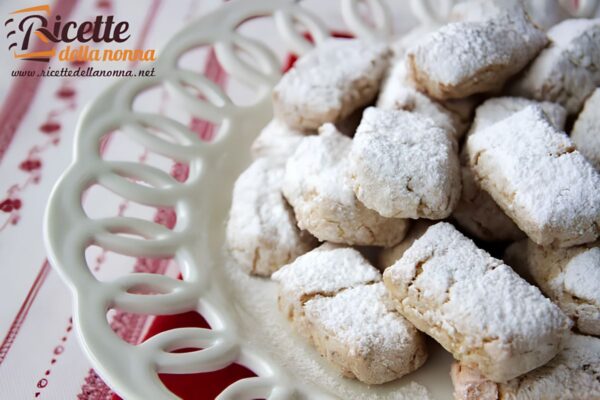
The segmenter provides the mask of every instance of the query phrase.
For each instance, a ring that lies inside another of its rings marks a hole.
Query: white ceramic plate
[[[451,398],[450,356],[432,342],[430,358],[422,369],[392,383],[371,387],[339,376],[314,350],[292,332],[277,310],[274,284],[267,280],[247,277],[223,252],[224,227],[234,180],[250,162],[249,144],[272,116],[270,93],[280,74],[280,64],[266,45],[241,35],[236,29],[246,19],[257,16],[273,16],[280,38],[290,51],[302,54],[313,46],[300,33],[307,28],[318,44],[329,35],[325,24],[298,4],[288,0],[239,0],[230,2],[182,30],[165,47],[156,65],[157,77],[120,80],[86,108],[78,124],[73,163],[58,182],[49,201],[44,232],[51,263],[69,285],[74,295],[75,324],[82,344],[96,371],[117,393],[128,399],[166,399],[175,397],[159,380],[158,373],[192,373],[218,370],[236,362],[254,371],[259,376],[235,382],[221,394],[220,399],[265,398],[273,399],[302,398],[384,399]],[[188,328],[165,331],[138,345],[128,344],[113,332],[107,321],[107,311],[114,308],[137,314],[168,315],[197,309],[213,329]],[[85,250],[92,244],[130,257],[172,256],[182,269],[183,281],[156,274],[130,274],[111,281],[98,281],[86,265]],[[126,217],[90,219],[82,207],[82,192],[96,183],[128,200],[153,207],[174,207],[178,217],[173,231],[151,221]],[[101,137],[116,129],[153,152],[190,165],[190,177],[181,184],[162,171],[145,164],[102,160],[98,150]],[[203,76],[178,67],[177,59],[189,49],[202,45],[213,45],[222,67],[234,78],[247,84],[257,97],[252,106],[235,105],[223,90]],[[220,125],[215,141],[201,142],[187,127],[163,115],[133,111],[133,100],[141,91],[158,84],[164,85],[175,100],[192,115]],[[362,20],[358,0],[341,0],[341,15],[353,33],[367,40],[387,40],[390,36],[389,14],[380,0],[367,0],[374,25]],[[419,0],[411,1],[421,21],[439,21],[438,12]],[[193,352],[176,354],[169,351],[186,347],[203,348]],[[191,85],[204,94],[205,101],[185,89]],[[140,288],[150,289],[154,294],[129,293]]]

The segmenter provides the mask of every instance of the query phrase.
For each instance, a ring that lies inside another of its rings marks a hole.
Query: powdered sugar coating
[[[568,137],[553,126],[539,106],[532,106],[470,136],[467,142],[469,165],[481,187],[490,194],[495,201],[503,210],[532,240],[541,245],[571,246],[596,240],[600,232],[600,175],[574,147]]]
[[[528,68],[520,79],[513,84],[512,92],[525,97],[556,102],[564,106],[570,114],[577,113],[581,108],[585,100],[600,83],[600,19],[568,19],[554,26],[547,32],[551,42],[549,47],[543,50]]]
[[[252,155],[255,159],[261,157],[267,157],[276,162],[285,163],[294,151],[306,134],[301,131],[289,128],[285,123],[276,119],[272,119],[263,129],[253,143],[251,149]]]
[[[326,124],[321,128],[319,136],[310,136],[303,139],[296,151],[287,162],[283,188],[283,193],[293,207],[300,228],[305,229],[321,240],[354,245],[368,245],[391,246],[399,242],[405,236],[408,224],[406,220],[395,218],[386,218],[367,208],[356,198],[349,180],[348,154],[352,145],[352,140],[338,132],[332,124]]]
[[[546,30],[561,21],[569,17],[567,11],[560,5],[558,1],[534,0],[468,0],[457,3],[452,9],[450,16],[450,21],[483,21],[497,16],[508,11],[518,12],[524,9],[528,16],[534,24]]]
[[[332,296],[342,290],[359,285],[380,281],[382,276],[379,271],[372,266],[368,262],[358,251],[351,248],[325,243],[319,247],[299,257],[293,262],[284,266],[272,275],[272,279],[279,283],[278,305],[280,310],[291,321],[297,332],[307,338],[311,336],[309,326],[304,313],[304,305],[306,301],[316,296]]]
[[[293,262],[283,267],[272,275],[272,279],[280,283],[280,291],[295,302],[302,302],[307,298],[317,295],[332,295],[343,289],[349,288],[357,285],[381,281],[381,276],[378,270],[369,264],[367,260],[355,249],[327,243],[299,257]]]
[[[465,145],[461,153],[461,162],[466,165],[461,167],[462,181],[462,191],[461,198],[452,215],[458,224],[470,234],[482,240],[491,241],[500,241],[517,240],[523,237],[523,233],[516,225],[502,210],[488,193],[481,189],[468,164],[468,157]],[[475,116],[468,135],[488,127],[531,105],[539,105],[544,111],[554,126],[562,130],[567,117],[566,110],[558,104],[549,102],[542,102],[516,97],[495,97],[487,100],[476,109]]]
[[[315,297],[305,303],[305,313],[312,330],[313,340],[322,354],[341,367],[346,376],[355,377],[361,381],[370,384],[379,384],[393,380],[415,370],[423,364],[427,357],[424,338],[415,327],[396,311],[388,296],[383,283],[379,282],[371,285],[363,285],[345,290],[332,297]]]
[[[459,141],[468,126],[468,120],[464,119],[458,114],[444,107],[443,103],[434,100],[417,90],[414,84],[408,77],[408,73],[405,60],[402,58],[395,61],[384,80],[376,105],[380,109],[388,109],[403,110],[425,115],[433,120],[442,128],[449,132]]]
[[[561,341],[570,328],[570,321],[557,306],[544,297],[538,289],[524,281],[509,267],[480,249],[448,223],[439,223],[433,226],[404,253],[403,257],[384,272],[384,282],[396,302],[397,310],[417,327],[435,339],[465,365],[477,367],[488,379],[501,382],[509,380],[544,364],[554,357],[561,347]]]
[[[460,186],[459,165],[455,141],[449,137],[447,133],[430,119],[421,115],[399,110],[384,110],[371,107],[366,109],[353,141],[350,156],[350,174],[355,194],[362,203],[385,217],[443,219],[451,213],[460,196]]]
[[[574,320],[579,331],[587,334],[600,335],[600,243],[591,244],[563,249],[544,248],[529,241],[526,246],[525,265],[527,272],[544,293],[551,299],[570,317]]]
[[[600,398],[600,339],[571,333],[565,343],[564,349],[553,359],[547,364],[505,384],[496,384],[486,379],[473,369],[457,363],[452,365],[451,376],[455,388],[454,395],[455,400],[530,400],[538,399],[553,400],[569,400],[596,399]]]
[[[538,102],[538,101],[517,97],[507,97],[497,97],[489,99],[484,102],[476,109],[474,119],[470,129],[470,134],[488,127],[524,109],[529,106],[539,105],[545,113],[552,124],[558,129],[564,129],[567,116],[566,109],[560,105],[556,103],[544,101]]]
[[[298,228],[291,209],[281,194],[281,186],[283,178],[283,169],[275,165],[266,159],[262,158],[257,160],[246,170],[239,177],[235,183],[232,198],[232,204],[226,230],[227,245],[237,262],[249,273],[257,275],[268,276],[281,266],[292,261],[298,256],[308,251],[316,245],[316,240],[305,232],[301,232]]]
[[[314,130],[327,122],[338,122],[358,108],[371,102],[376,96],[380,82],[387,67],[391,53],[386,45],[369,43],[353,39],[329,39],[302,57],[281,79],[273,91],[274,114],[294,129]]]
[[[600,108],[600,88],[597,88],[586,102],[582,111],[579,115],[575,123],[570,137],[577,148],[596,169],[600,170],[600,115],[598,111]]]
[[[483,21],[449,23],[407,51],[407,59],[412,78],[420,89],[437,99],[462,98],[473,94],[500,89],[508,78],[520,71],[547,43],[546,35],[531,23],[525,15],[509,13]]]

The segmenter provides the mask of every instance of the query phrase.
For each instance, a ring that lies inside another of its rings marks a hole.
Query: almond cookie
[[[461,167],[462,181],[462,191],[461,198],[453,214],[455,221],[472,236],[485,241],[513,241],[524,237],[524,233],[516,225],[502,210],[495,202],[489,194],[480,188],[469,167],[466,165]],[[559,129],[563,129],[566,119],[566,110],[558,104],[549,102],[541,102],[515,97],[500,97],[487,100],[476,109],[475,116],[468,135],[472,134],[477,131],[488,127],[531,105],[540,105],[552,123]],[[460,156],[462,164],[468,164],[468,157],[464,146]]]
[[[305,253],[316,245],[316,240],[309,234],[298,229],[292,210],[283,197],[281,191],[284,171],[266,159],[262,158],[257,160],[246,170],[240,175],[234,185],[231,208],[226,230],[227,245],[236,261],[248,272],[255,275],[269,276],[281,266],[290,262],[300,255]]]
[[[600,116],[598,112],[600,109],[600,89],[598,87],[586,102],[584,107],[577,119],[571,133],[571,138],[576,147],[596,169],[600,170]]]
[[[476,370],[458,363],[453,364],[451,370],[451,376],[454,387],[454,400],[532,400],[536,399],[551,400],[600,400],[600,339],[576,334],[571,334],[565,341],[564,349],[553,359],[549,363],[518,378],[499,384],[489,381]]]
[[[280,310],[289,319],[300,334],[310,338],[304,313],[304,305],[307,301],[316,296],[333,296],[342,290],[360,285],[381,281],[380,272],[372,266],[368,262],[357,250],[343,246],[326,243],[319,247],[299,257],[293,262],[284,266],[272,275],[272,279],[279,283],[278,305]]]
[[[527,241],[526,252],[526,268],[536,285],[570,317],[574,320],[579,331],[586,334],[600,336],[600,242],[566,249],[562,248],[556,249],[540,247],[531,241]]]
[[[407,60],[410,73],[418,88],[437,99],[463,98],[475,93],[494,91],[500,89],[508,78],[520,71],[547,43],[546,35],[531,23],[523,13],[515,14],[508,13],[483,21],[471,21],[452,23],[444,26],[407,51]]]
[[[304,130],[315,130],[327,122],[336,123],[348,116],[355,110],[370,103],[375,97],[379,89],[380,82],[387,67],[391,52],[386,45],[369,43],[358,40],[342,39],[330,39],[303,56],[281,79],[273,90],[273,105],[275,115],[293,129]]]
[[[570,17],[568,13],[559,3],[559,1],[535,0],[468,0],[457,3],[452,9],[450,16],[450,21],[483,21],[497,16],[504,12],[520,12],[524,9],[528,16],[535,25],[545,30],[565,19]]]
[[[568,19],[554,26],[547,32],[551,42],[548,48],[544,49],[512,87],[511,91],[518,95],[535,99],[555,102],[564,106],[570,114],[575,114],[580,110],[585,100],[595,89],[600,83],[600,19]]]
[[[504,382],[539,367],[553,358],[561,348],[561,342],[569,331],[571,322],[558,307],[542,295],[539,290],[522,279],[509,267],[482,250],[448,223],[439,223],[431,227],[405,252],[402,258],[384,272],[384,282],[394,300],[398,311],[419,329],[435,339],[458,360],[466,366],[477,368],[489,379],[498,382]]]
[[[293,208],[300,228],[307,230],[320,240],[355,245],[392,246],[404,238],[408,225],[407,220],[395,218],[386,218],[367,208],[356,198],[348,177],[348,156],[352,144],[352,140],[338,132],[332,124],[326,124],[321,128],[318,136],[310,136],[303,139],[296,151],[287,162],[283,186],[283,193]]]
[[[371,285],[363,285],[345,290],[332,297],[314,297],[306,302],[304,308],[311,332],[313,342],[320,353],[340,368],[344,376],[357,379],[368,384],[381,384],[401,377],[419,368],[427,359],[426,343],[423,335],[409,322],[395,310],[383,284],[379,282]]]
[[[405,111],[368,108],[365,112],[352,142],[349,170],[354,191],[359,200],[367,207],[376,211],[383,216],[393,218],[417,218],[440,219],[446,218],[457,204],[460,194],[459,165],[455,141],[430,118]]]
[[[324,357],[340,368],[344,376],[354,378],[369,384],[379,384],[398,378],[418,368],[425,362],[427,355],[424,338],[411,323],[395,311],[381,282],[381,275],[357,250],[327,243],[295,260],[272,275],[279,284],[279,308],[290,320],[299,333],[310,340]]]
[[[465,132],[468,126],[470,113],[464,116],[445,107],[443,103],[430,98],[416,89],[414,83],[409,79],[405,61],[403,58],[395,61],[384,80],[376,105],[380,109],[388,109],[403,110],[425,115],[433,120],[441,127],[451,133],[456,140],[459,140]],[[465,101],[469,100],[455,100],[452,102]]]
[[[282,122],[275,118],[266,125],[252,144],[251,151],[253,158],[266,157],[276,162],[285,163],[289,157],[293,154],[300,141],[307,135],[301,131],[295,130],[290,128]]]
[[[497,123],[470,136],[467,142],[467,149],[470,167],[478,183],[516,224],[537,244],[565,247],[595,241],[599,235],[600,223],[600,175],[575,148],[567,136],[555,128],[539,106],[531,106]]]

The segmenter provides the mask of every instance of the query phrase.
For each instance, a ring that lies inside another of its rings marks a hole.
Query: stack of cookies
[[[456,399],[600,399],[600,255],[600,19],[567,19],[543,28],[515,2],[487,7],[474,0],[472,10],[461,4],[452,14],[456,21],[420,37],[412,33],[390,45],[351,39],[330,39],[300,58],[273,89],[274,120],[260,133],[251,150],[256,159],[235,183],[226,240],[234,260],[250,274],[273,279],[279,284],[278,306],[300,336],[307,340],[345,376],[370,384],[380,384],[402,377],[426,363],[428,335],[456,358],[451,370]]]

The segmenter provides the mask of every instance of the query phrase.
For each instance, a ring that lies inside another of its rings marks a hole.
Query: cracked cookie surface
[[[443,219],[450,215],[460,197],[460,181],[458,155],[455,141],[431,119],[421,115],[399,110],[384,110],[372,107],[366,110],[352,142],[349,172],[355,194],[364,205],[386,217],[397,218],[415,218]]]
[[[501,261],[492,257],[455,229],[451,224],[440,222],[433,226],[406,251],[400,260],[384,272],[384,282],[396,304],[397,310],[418,328],[436,340],[458,360],[468,366],[475,366],[489,379],[500,382],[507,381],[542,365],[554,357],[562,346],[561,342],[570,329],[571,322],[556,305],[542,295],[538,289],[525,281]]]
[[[567,247],[596,240],[600,233],[600,174],[575,148],[568,136],[554,127],[539,106],[531,106],[497,123],[470,136],[466,145],[471,169],[477,182],[515,223],[537,244]]]
[[[520,377],[501,384],[497,384],[486,379],[478,371],[455,362],[451,369],[451,376],[454,387],[454,400],[461,400],[563,400],[600,399],[600,339],[576,334],[570,334],[562,351],[547,364]]]
[[[255,275],[268,276],[283,265],[292,261],[298,256],[312,249],[316,244],[316,240],[308,234],[299,230],[292,211],[280,191],[284,172],[281,167],[264,158],[260,158],[241,174],[235,183],[232,198],[232,203],[226,229],[226,239],[227,245],[236,261],[248,272]]]
[[[332,124],[325,124],[320,130],[319,136],[305,137],[287,163],[283,186],[283,193],[293,208],[300,228],[307,230],[320,240],[353,245],[369,245],[389,247],[397,243],[404,238],[408,225],[407,220],[396,218],[387,218],[366,207],[355,197],[348,175],[348,156],[353,141],[339,132]]]
[[[370,43],[354,39],[329,39],[299,59],[293,67],[282,78],[273,90],[273,105],[275,115],[293,129],[306,130],[315,130],[327,122],[336,123],[348,116],[355,110],[370,103],[376,96],[391,53],[387,45]]]
[[[279,307],[301,335],[310,340],[322,355],[339,368],[344,376],[357,379],[368,384],[381,384],[398,378],[419,368],[428,358],[424,336],[408,321],[395,310],[381,281],[381,274],[358,251],[348,247],[326,243],[320,247],[300,257],[294,262],[282,268],[272,276],[279,284]]]
[[[524,13],[513,14],[508,13],[483,21],[470,21],[449,23],[419,42],[407,51],[407,60],[412,79],[422,91],[439,100],[463,98],[473,94],[498,90],[503,86],[507,79],[521,70],[547,43],[546,35],[531,23]]]
[[[535,99],[556,102],[564,106],[570,114],[576,114],[581,108],[585,100],[595,89],[600,83],[600,19],[568,19],[552,27],[548,32],[550,43],[528,67],[522,76],[512,84],[510,89],[513,94]]]

